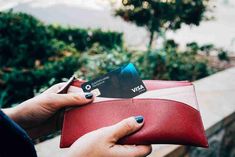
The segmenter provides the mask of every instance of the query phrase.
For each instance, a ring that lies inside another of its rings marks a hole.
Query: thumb
[[[119,139],[123,138],[123,137],[135,132],[141,128],[143,126],[144,120],[143,116],[135,116],[137,117],[132,117],[125,119],[118,123],[112,126],[111,125],[110,132],[110,136],[111,134],[114,140],[116,140],[113,142],[117,142]]]
[[[45,98],[41,99],[41,100],[45,102],[44,104],[48,104],[47,105],[52,107],[56,109],[59,109],[65,107],[71,106],[82,105],[87,104],[93,101],[94,99],[94,97],[92,93],[86,93],[81,92],[77,93],[61,94],[50,93],[46,93],[42,95]]]

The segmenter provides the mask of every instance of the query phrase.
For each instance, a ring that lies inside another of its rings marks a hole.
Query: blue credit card
[[[135,67],[132,63],[123,66],[104,75],[90,81],[83,83],[81,86],[84,92],[90,92],[100,97],[119,98],[132,98],[147,91],[145,86],[142,80],[141,80]]]

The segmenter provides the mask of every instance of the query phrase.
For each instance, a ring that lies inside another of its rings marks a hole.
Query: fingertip
[[[136,156],[140,155],[141,156],[145,156],[149,155],[152,151],[152,149],[151,145],[139,145],[137,146],[136,147],[137,151],[136,151],[138,155]]]
[[[146,149],[146,153],[147,155],[151,153],[152,151],[152,146],[150,145],[145,145]]]
[[[133,116],[134,117],[130,117],[123,120],[119,122],[112,126],[111,125],[112,132],[111,130],[111,135],[115,140],[113,141],[117,141],[121,138],[137,131],[142,127],[143,123],[142,121],[142,123],[138,123],[135,117]]]
[[[89,100],[92,100],[94,96],[92,93],[85,93],[85,98]]]
[[[141,128],[143,126],[144,122],[144,117],[140,115],[131,117],[130,118],[133,124],[134,123],[136,127],[137,128]]]
[[[132,116],[134,117],[130,117],[126,119],[126,123],[128,127],[128,124],[130,127],[131,125],[134,131],[135,131],[141,128],[144,123],[144,119],[143,116]]]
[[[80,93],[76,93],[76,95],[78,98],[79,100],[80,98],[80,102],[85,103],[89,103],[93,101],[94,99],[94,95],[91,93],[87,92],[83,93],[85,92],[78,92]]]
[[[77,92],[79,93],[75,93],[65,94],[69,96],[69,95],[71,96],[69,101],[66,102],[66,104],[71,106],[80,105],[84,105],[92,102],[93,101],[93,97],[92,95],[92,99],[90,95],[86,96],[87,93],[81,92]],[[88,97],[90,98],[87,98]]]
[[[136,121],[138,124],[142,124],[144,121],[144,117],[140,115],[138,116],[136,116],[134,117]]]

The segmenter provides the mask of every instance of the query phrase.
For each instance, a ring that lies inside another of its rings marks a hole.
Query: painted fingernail
[[[142,116],[136,116],[135,119],[137,123],[142,123],[144,119],[144,117]]]
[[[85,93],[85,98],[88,99],[92,99],[93,95],[92,93],[87,93],[86,95]]]

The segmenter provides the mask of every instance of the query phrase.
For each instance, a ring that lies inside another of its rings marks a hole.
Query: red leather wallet
[[[85,134],[94,130],[107,126],[112,125],[130,116],[143,115],[145,123],[143,127],[137,132],[125,137],[118,142],[121,144],[173,144],[190,145],[204,147],[208,147],[208,143],[205,134],[196,98],[194,87],[191,82],[183,81],[169,81],[147,80],[143,82],[146,86],[148,91],[136,97],[129,99],[123,99],[101,98],[97,97],[93,103],[80,107],[70,109],[65,112],[60,145],[61,148],[68,147],[80,137]],[[72,85],[80,87],[81,83],[78,81],[74,81]]]

